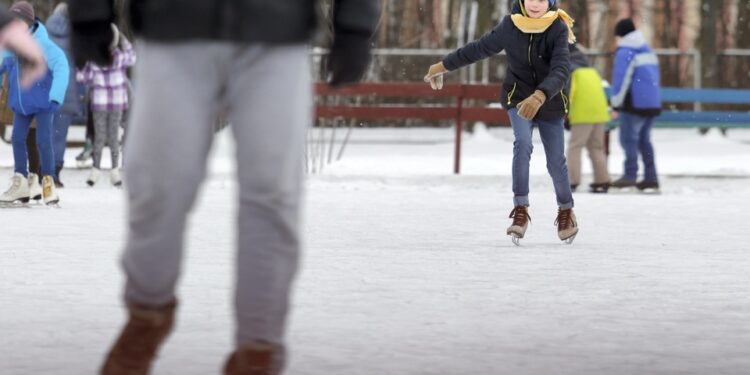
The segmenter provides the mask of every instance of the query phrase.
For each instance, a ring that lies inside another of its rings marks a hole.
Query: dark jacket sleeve
[[[445,68],[452,71],[501,52],[505,47],[505,32],[506,26],[511,18],[507,16],[492,30],[483,35],[480,39],[476,40],[465,45],[453,52],[447,55],[442,61]]]
[[[114,6],[112,0],[70,0],[69,5],[70,11],[69,11],[71,23],[106,22],[111,22],[114,18]]]
[[[1,7],[0,10],[0,28],[3,28],[13,20],[13,16],[4,8],[6,7]]]
[[[362,34],[369,37],[374,33],[378,21],[380,0],[336,0],[334,4],[334,30],[337,32],[345,32],[349,33]]]
[[[537,88],[545,93],[547,100],[558,94],[566,86],[570,76],[570,55],[568,43],[568,32],[567,27],[558,20],[557,34],[553,39],[554,41],[549,73],[543,81]]]

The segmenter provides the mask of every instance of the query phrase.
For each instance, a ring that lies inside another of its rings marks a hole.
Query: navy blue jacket
[[[547,100],[540,109],[535,119],[546,120],[558,119],[564,117],[568,109],[567,96],[564,92],[570,75],[569,66],[568,27],[559,18],[544,33],[528,34],[515,27],[509,14],[492,30],[480,38],[458,49],[445,57],[442,64],[449,70],[454,70],[499,53],[505,49],[507,56],[507,69],[501,92],[502,103],[507,108],[514,108],[519,102],[533,94],[538,89],[545,93]],[[515,4],[512,13],[521,13],[519,5]]]

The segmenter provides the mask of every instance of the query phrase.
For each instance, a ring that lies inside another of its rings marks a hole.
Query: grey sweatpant
[[[212,126],[220,110],[226,111],[237,145],[236,154],[239,187],[235,302],[237,325],[236,344],[260,340],[282,345],[292,282],[297,269],[300,248],[299,219],[302,188],[305,132],[311,122],[312,106],[312,86],[306,45],[278,46],[207,42],[160,43],[142,40],[138,44],[137,81],[125,156],[125,184],[128,200],[129,228],[123,264],[127,276],[125,298],[127,302],[157,306],[163,305],[175,297],[175,288],[181,265],[186,218],[194,203],[199,186],[206,174],[207,158],[214,133]],[[211,228],[195,228],[206,232]]]
[[[109,147],[111,153],[112,169],[119,168],[119,131],[122,115],[122,110],[108,110],[106,111],[93,111],[93,119],[95,130],[95,135],[92,155],[94,168],[101,169],[101,158],[104,146]]]

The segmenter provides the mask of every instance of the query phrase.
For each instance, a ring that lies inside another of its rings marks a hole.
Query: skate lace
[[[5,191],[5,194],[9,194],[14,191],[20,188],[21,184],[21,179],[19,178],[14,178],[13,177],[11,186]]]
[[[558,209],[558,215],[556,219],[554,224],[558,226],[558,230],[564,230],[568,229],[573,226],[572,217],[572,209]]]
[[[512,225],[517,226],[522,226],[526,225],[527,221],[530,222],[531,220],[527,210],[526,206],[517,206],[510,212],[509,218],[513,219]]]

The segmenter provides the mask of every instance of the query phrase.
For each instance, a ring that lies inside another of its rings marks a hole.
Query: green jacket
[[[571,77],[569,123],[572,125],[585,123],[590,124],[605,123],[610,121],[607,98],[602,83],[602,78],[594,68],[588,67],[582,67],[574,70]]]

